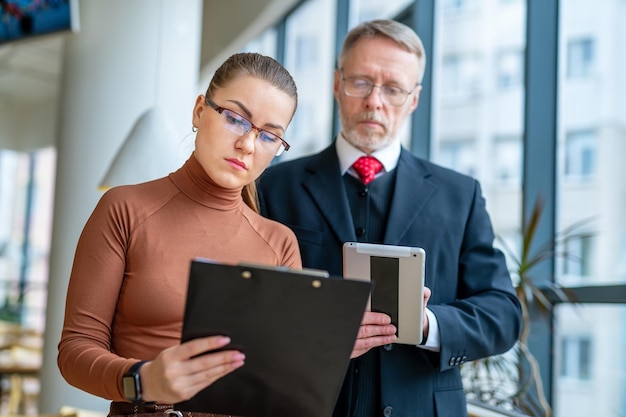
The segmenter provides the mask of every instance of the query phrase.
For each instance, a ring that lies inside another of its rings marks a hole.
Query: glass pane
[[[524,63],[526,16],[526,2],[521,0],[507,1],[446,1],[436,2],[434,57],[429,57],[433,64],[433,113],[431,159],[435,162],[475,178],[480,182],[497,239],[495,243],[507,256],[507,262],[512,271],[517,269],[515,259],[519,259],[521,247],[521,191],[525,88],[524,90]],[[517,371],[520,351],[515,348],[505,354],[464,364],[462,372],[467,399],[507,410],[517,410],[520,406],[513,396],[518,390],[517,380],[524,377]]]
[[[472,1],[451,1],[437,2],[435,52],[433,58],[433,128],[432,159],[436,162],[476,178],[481,182],[499,244],[503,241],[512,252],[518,246],[521,222],[521,198],[523,113],[524,107],[524,64],[526,5],[522,0],[484,2]]]
[[[376,0],[354,0],[349,3],[351,8],[350,15],[351,26],[355,26],[359,23],[369,20],[388,18],[393,18],[411,4],[414,2],[411,0],[388,0],[384,1]]]
[[[559,45],[557,167],[557,231],[567,231],[561,241],[556,262],[557,283],[568,286],[593,286],[626,282],[626,174],[623,159],[626,154],[626,84],[623,76],[626,72],[626,62],[623,58],[623,41],[626,34],[622,21],[626,18],[626,8],[622,0],[599,0],[594,2],[560,1]],[[626,415],[626,363],[623,355],[626,337],[626,306],[559,306],[555,318],[554,405],[555,417],[579,417],[593,415]]]
[[[555,382],[554,417],[618,416],[626,416],[626,361],[624,357],[624,318],[626,318],[626,307],[621,305],[562,305],[556,308],[555,314],[558,324],[555,331],[554,374]]]
[[[285,140],[291,145],[291,149],[280,156],[281,160],[289,159],[319,151],[328,145],[332,140],[333,72],[335,65],[335,28],[336,0],[309,0],[301,5],[287,20],[285,39],[285,66],[291,72],[298,86],[299,102],[295,116],[285,136]]]
[[[276,53],[277,39],[276,31],[274,27],[271,27],[263,32],[261,35],[247,43],[242,50],[242,52],[255,52],[276,58],[277,57]]]
[[[350,2],[350,26],[351,28],[367,20],[382,19],[386,18],[393,19],[413,4],[413,0],[390,0],[382,2],[378,0],[355,0]],[[410,149],[411,133],[411,116],[402,124],[398,132],[398,135],[403,146]],[[402,23],[410,26],[410,22],[402,21]]]
[[[28,328],[43,331],[45,320],[45,313],[52,217],[56,152],[52,147],[30,152],[0,151],[0,320],[20,323]]]

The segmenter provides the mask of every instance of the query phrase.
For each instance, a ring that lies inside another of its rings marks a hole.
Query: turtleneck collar
[[[223,188],[215,183],[207,174],[193,153],[180,169],[168,175],[172,182],[178,187],[180,191],[191,199],[202,205],[220,210],[229,210],[237,208],[244,202],[241,193],[243,188],[229,189]]]

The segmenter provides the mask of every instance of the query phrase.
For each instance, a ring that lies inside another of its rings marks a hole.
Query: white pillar
[[[114,155],[136,120],[146,109],[157,104],[170,116],[176,135],[173,139],[181,149],[181,155],[172,156],[183,162],[193,148],[191,137],[191,115],[195,97],[204,88],[198,85],[202,0],[126,0],[84,1],[79,2],[80,32],[69,36],[66,44],[59,107],[58,153],[46,323],[39,409],[40,413],[55,413],[64,405],[108,412],[108,401],[89,395],[67,384],[58,371],[56,356],[64,314],[65,296],[76,243],[83,226],[101,195],[98,185]]]

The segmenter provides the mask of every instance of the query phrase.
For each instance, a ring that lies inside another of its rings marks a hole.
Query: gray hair
[[[385,37],[395,42],[409,52],[417,56],[418,60],[418,65],[416,69],[418,78],[418,83],[421,83],[424,75],[426,60],[425,50],[422,42],[413,29],[397,21],[386,19],[381,19],[364,22],[360,24],[349,31],[344,41],[337,63],[338,69],[342,69],[346,54],[362,37],[374,38],[377,37]]]

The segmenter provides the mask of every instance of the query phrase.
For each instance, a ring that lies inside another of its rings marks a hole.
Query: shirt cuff
[[[419,347],[428,350],[436,352],[440,352],[440,338],[438,324],[437,319],[434,313],[426,307],[425,311],[428,318],[429,324],[429,333],[427,336],[425,344],[417,346]]]

